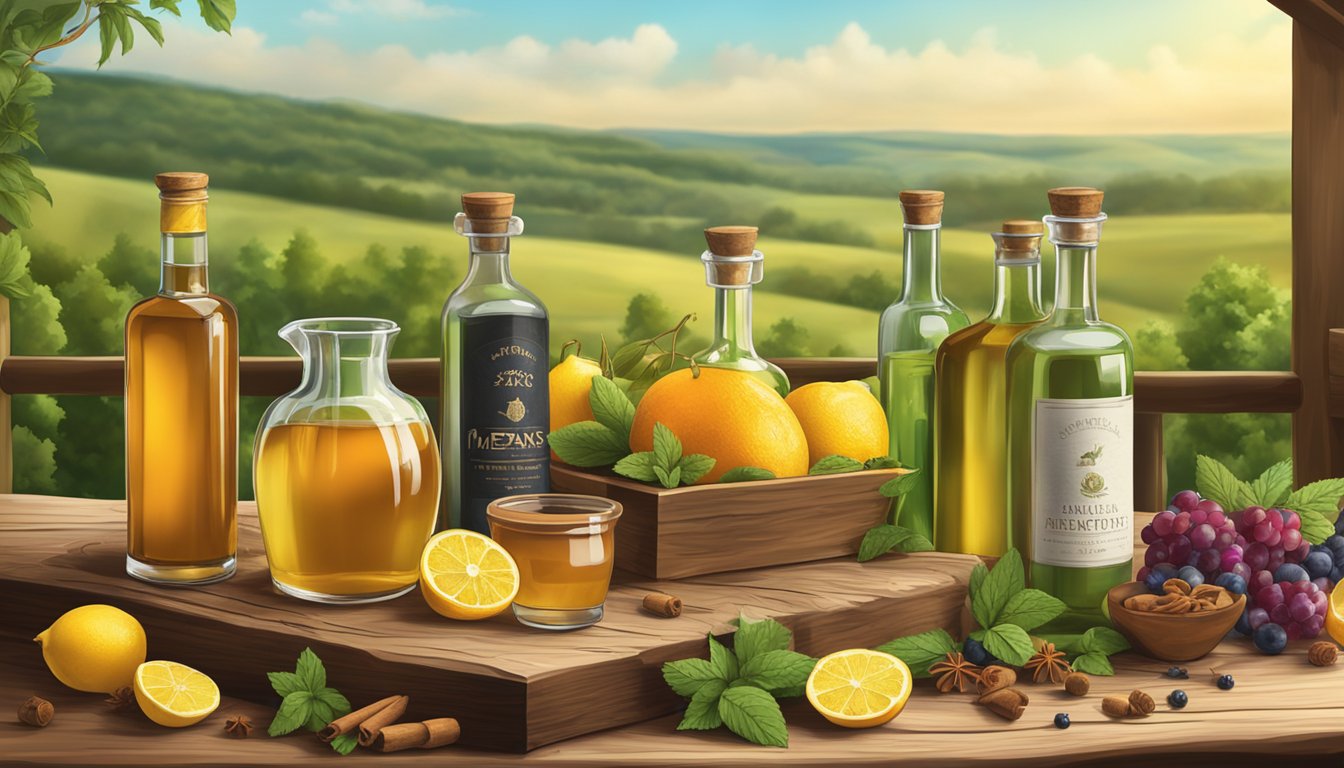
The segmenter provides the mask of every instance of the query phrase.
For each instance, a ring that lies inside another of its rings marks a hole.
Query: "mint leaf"
[[[666,470],[661,466],[657,464],[655,459],[652,469],[659,483],[666,488],[675,488],[680,484],[681,472],[679,467],[674,467],[670,472]]]
[[[884,483],[879,489],[880,494],[889,498],[895,498],[903,495],[915,487],[919,482],[918,477],[921,470],[913,469],[906,473],[894,478]]]
[[[310,692],[314,692],[326,686],[326,673],[321,661],[310,648],[305,648],[298,658],[295,671],[304,689]]]
[[[734,653],[740,665],[746,665],[755,657],[771,651],[788,649],[791,637],[790,631],[777,621],[768,618],[753,622],[743,615],[738,620],[738,628],[734,635]]]
[[[548,440],[551,448],[561,460],[568,464],[579,467],[602,467],[611,466],[630,454],[628,439],[623,439],[615,432],[597,421],[584,421],[571,424],[548,434]]]
[[[635,413],[635,408],[626,393],[616,384],[605,376],[597,375],[592,378],[589,399],[590,405],[596,421],[614,433],[627,447],[628,452],[629,439]]]
[[[1009,599],[1025,587],[1024,566],[1020,555],[1016,549],[1009,549],[988,573],[980,587],[972,595],[971,605],[972,613],[982,628],[988,628],[1000,622],[1000,615]],[[1008,660],[999,655],[999,659]]]
[[[894,525],[884,524],[873,527],[866,532],[861,542],[857,558],[859,562],[866,562],[894,550],[902,552],[932,551],[933,547],[927,538],[908,529]]]
[[[662,675],[665,681],[674,692],[683,697],[692,697],[707,683],[717,680],[727,682],[706,659],[690,658],[666,663],[662,666]]]
[[[291,672],[272,672],[267,674],[269,680],[274,691],[282,698],[291,693],[302,690],[306,690],[305,686],[296,674]]]
[[[946,630],[940,628],[934,630],[893,640],[875,649],[898,657],[909,666],[915,679],[929,677],[929,667],[957,649],[957,644]]]
[[[358,744],[358,731],[351,731],[338,736],[329,743],[332,749],[342,755],[349,755],[355,749]]]
[[[660,422],[655,424],[653,436],[653,464],[655,468],[660,467],[666,472],[670,473],[679,463],[682,457],[683,448],[681,442],[669,428]]]
[[[809,675],[816,663],[815,659],[803,654],[787,650],[771,650],[754,656],[740,666],[739,684],[752,685],[772,693],[778,690],[796,688],[805,684]]]
[[[710,651],[709,663],[718,678],[730,683],[739,677],[739,665],[734,653],[730,651],[710,633],[708,640]]]
[[[883,456],[879,457],[874,457],[867,460],[863,463],[863,468],[867,470],[878,469],[890,469],[899,468],[903,465],[894,457],[890,456]]]
[[[1257,505],[1265,507],[1276,507],[1284,503],[1290,494],[1293,477],[1293,465],[1291,458],[1279,462],[1266,469],[1258,478],[1250,483],[1250,501],[1243,506]]]
[[[285,696],[268,728],[268,734],[273,737],[284,735],[296,730],[307,722],[312,710],[311,703],[313,699],[311,693],[304,691],[295,691]]]
[[[1079,651],[1084,654],[1091,653],[1099,653],[1107,656],[1130,649],[1130,645],[1126,638],[1114,629],[1099,626],[1091,628],[1084,633],[1078,644]]]
[[[718,710],[724,724],[734,733],[751,742],[761,745],[788,747],[788,733],[784,718],[776,700],[767,692],[751,686],[739,686],[726,689],[719,700]]]
[[[1015,624],[995,624],[986,631],[983,640],[986,649],[993,655],[1011,666],[1019,667],[1025,664],[1034,654],[1035,650],[1030,637],[1025,630]]]
[[[1105,654],[1098,652],[1089,652],[1078,656],[1071,664],[1074,670],[1090,674],[1104,676],[1114,675],[1114,669],[1109,659]]]
[[[1213,458],[1203,455],[1196,455],[1196,490],[1205,498],[1214,500],[1227,510],[1233,510],[1241,508],[1240,502],[1244,496],[1249,497],[1251,493],[1250,486],[1237,478],[1228,468]]]
[[[678,466],[680,473],[680,483],[688,485],[693,484],[715,467],[716,459],[703,454],[691,454],[683,456]]]
[[[723,483],[728,483],[754,481],[773,479],[777,476],[772,471],[757,467],[738,467],[730,470],[721,476],[718,482]]]
[[[1336,532],[1334,526],[1324,515],[1313,511],[1299,511],[1301,534],[1309,543],[1316,545],[1321,544]]]
[[[808,475],[821,475],[845,473],[862,470],[865,466],[860,462],[842,455],[833,454],[824,457],[817,461],[808,471]]]
[[[329,687],[325,687],[313,692],[314,697],[318,700],[323,702],[332,708],[337,717],[344,715],[351,711],[351,706],[348,700],[335,689]]]
[[[617,462],[612,469],[616,474],[642,482],[650,483],[658,481],[658,477],[653,470],[654,460],[652,452],[641,452],[629,455]]]
[[[708,683],[693,695],[681,722],[677,725],[677,730],[712,730],[721,726],[723,721],[719,714],[718,707],[720,698],[727,686],[724,681],[716,679]]]
[[[968,589],[970,594],[973,594],[981,589],[985,578],[988,574],[988,567],[982,562],[977,562],[972,571],[970,577]]]
[[[309,716],[303,726],[308,730],[314,732],[320,731],[336,717],[335,710],[327,703],[314,695],[309,702]]]
[[[1290,494],[1282,506],[1300,513],[1304,511],[1315,512],[1324,516],[1327,521],[1333,521],[1338,517],[1339,501],[1344,495],[1344,479],[1336,478],[1313,482],[1298,489]]]
[[[1043,625],[1062,614],[1066,608],[1065,604],[1060,600],[1040,590],[1028,588],[1020,591],[1008,599],[998,620],[1003,623],[1014,624],[1028,631]]]

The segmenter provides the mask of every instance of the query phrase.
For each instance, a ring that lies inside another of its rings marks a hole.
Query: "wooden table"
[[[830,726],[800,700],[784,704],[792,741],[788,750],[752,746],[726,732],[678,733],[676,714],[540,747],[523,756],[452,747],[428,753],[354,754],[339,764],[614,766],[885,765],[907,766],[1110,765],[1254,766],[1295,757],[1293,766],[1339,765],[1344,748],[1344,667],[1316,668],[1305,663],[1305,643],[1294,645],[1281,657],[1258,656],[1245,642],[1225,642],[1213,655],[1190,666],[1192,680],[1175,682],[1161,676],[1167,665],[1127,653],[1116,657],[1117,677],[1095,678],[1091,695],[1079,700],[1047,686],[1025,686],[1033,701],[1022,720],[1008,724],[972,703],[971,696],[937,694],[927,683],[920,683],[903,714],[887,726],[857,733]],[[227,696],[218,711],[200,725],[179,731],[159,728],[136,713],[111,713],[98,696],[65,690],[43,668],[37,647],[26,641],[12,614],[0,626],[0,708],[10,708],[36,693],[56,703],[56,720],[41,731],[10,721],[0,723],[0,766],[73,765],[307,766],[327,762],[336,756],[308,734],[269,740],[263,731],[274,710],[263,704]],[[33,554],[18,545],[18,529],[40,529],[46,535],[73,542],[88,537],[91,509],[113,510],[116,503],[0,497],[0,573],[7,607],[24,603],[15,569]],[[1163,705],[1146,719],[1113,721],[1100,714],[1100,697],[1138,687],[1161,699],[1176,686],[1189,692],[1190,705],[1179,713]],[[247,714],[260,726],[250,739],[239,741],[224,736],[222,722],[233,713]],[[1238,685],[1230,692],[1216,689],[1209,666],[1234,675]],[[1051,725],[1055,712],[1069,712],[1073,726],[1062,732]],[[824,611],[813,611],[816,630],[832,625]],[[612,706],[599,690],[592,693],[590,707]],[[108,573],[108,588],[115,591],[128,580]],[[773,597],[787,603],[787,589],[779,588]],[[864,627],[850,624],[849,631],[866,634]],[[34,517],[35,503],[49,515]],[[773,578],[758,570],[753,579]]]

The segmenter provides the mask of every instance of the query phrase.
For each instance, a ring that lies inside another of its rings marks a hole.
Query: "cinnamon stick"
[[[390,725],[384,727],[379,730],[369,745],[372,749],[382,752],[393,752],[416,748],[423,749],[437,748],[455,743],[460,735],[460,725],[454,718],[438,718],[421,722]]]
[[[647,594],[643,599],[642,604],[645,610],[656,615],[667,618],[676,618],[682,613],[682,602],[680,598],[668,594],[655,592]]]
[[[1029,701],[1029,697],[1018,689],[1009,687],[992,691],[983,695],[979,698],[978,703],[991,711],[1008,720],[1015,720],[1020,719]]]
[[[400,707],[384,724],[394,722],[405,710],[410,697],[393,695],[375,702],[332,721],[319,734],[320,741],[329,743],[338,737],[354,730],[372,717],[400,702]]]
[[[361,746],[368,747],[381,729],[398,721],[405,711],[409,702],[409,697],[404,695],[358,724],[358,742]]]

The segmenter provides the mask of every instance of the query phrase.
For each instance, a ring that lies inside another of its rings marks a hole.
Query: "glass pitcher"
[[[281,592],[312,601],[331,603],[371,602],[400,596],[416,586],[421,551],[434,530],[440,494],[440,458],[430,422],[421,404],[392,385],[387,368],[389,348],[400,328],[392,321],[372,318],[319,318],[291,322],[278,332],[303,357],[303,375],[300,387],[276,400],[266,411],[257,434],[254,455],[254,489],[272,581]]]

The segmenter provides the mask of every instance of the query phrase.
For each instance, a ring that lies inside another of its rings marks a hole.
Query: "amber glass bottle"
[[[237,488],[238,320],[232,303],[208,291],[206,211],[208,177],[201,173],[163,173],[154,178],[161,197],[161,284],[158,294],[136,304],[127,315],[125,338],[125,395],[128,532],[127,573],[153,583],[206,584],[229,577],[235,569]]]

